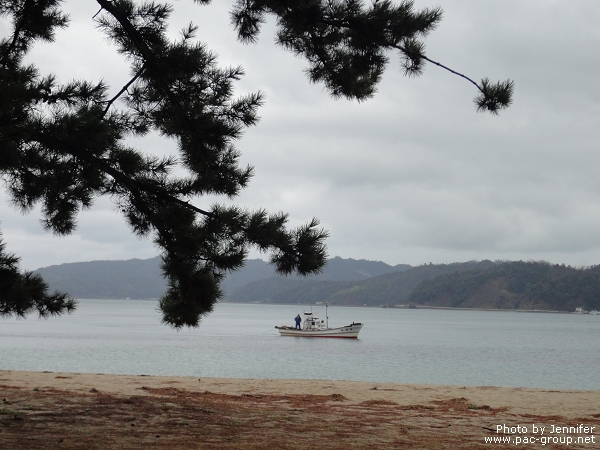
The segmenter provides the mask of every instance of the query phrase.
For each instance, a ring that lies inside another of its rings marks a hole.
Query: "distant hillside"
[[[40,274],[48,284],[51,290],[57,290],[66,292],[77,298],[97,298],[102,299],[125,298],[158,298],[165,292],[166,285],[159,268],[159,257],[145,260],[135,259],[123,261],[98,261],[62,264],[39,269],[35,272]]]
[[[600,266],[593,266],[587,269],[578,269],[563,265],[554,265],[543,262],[520,262],[511,262],[467,272],[458,272],[423,281],[408,297],[408,302],[419,305],[448,307],[541,310],[574,311],[578,306],[588,310],[600,310]]]
[[[226,275],[226,276],[222,283],[222,289],[227,295],[236,289],[242,286],[255,281],[273,276],[274,272],[273,268],[271,265],[260,259],[253,259],[251,260],[247,260],[243,268],[239,270]]]
[[[226,300],[227,302],[244,303],[287,304],[295,304],[299,303],[307,305],[313,303],[321,301],[328,301],[335,292],[343,289],[350,283],[342,281],[327,281],[321,280],[299,279],[295,277],[272,277],[268,279],[256,281],[235,290]]]
[[[408,304],[443,307],[574,311],[578,306],[588,310],[600,310],[600,266],[582,269],[540,262],[499,262],[485,261],[434,265],[430,264],[413,267],[406,265],[391,266],[381,262],[336,258],[330,259],[321,274],[306,278],[293,276],[287,277],[276,276],[272,266],[259,259],[249,260],[242,269],[226,276],[223,283],[225,302],[287,304],[307,304],[322,302],[338,305],[358,306],[366,305],[370,306]],[[160,257],[143,260],[135,259],[124,261],[99,261],[65,264],[38,269],[52,290],[67,292],[77,298],[104,298],[108,299],[131,298],[157,298],[163,295],[166,285],[159,268]]]
[[[42,268],[37,271],[49,285],[51,290],[67,292],[77,298],[158,298],[165,292],[166,284],[160,270],[160,257],[143,260],[135,259],[123,261],[96,261],[64,264]],[[310,280],[363,280],[390,272],[406,270],[412,266],[406,265],[391,266],[382,262],[362,260],[345,259],[337,257],[329,260],[322,273],[308,278]],[[222,284],[223,289],[226,295],[255,281],[273,277],[275,273],[272,266],[260,259],[247,260],[243,268],[226,276]],[[306,279],[299,277],[290,277],[289,280],[305,281]]]
[[[380,261],[371,261],[362,259],[358,260],[351,259],[344,259],[340,257],[334,257],[328,261],[322,273],[308,278],[312,280],[345,281],[363,280],[379,276],[387,273],[402,272],[411,269],[412,266],[405,264],[400,264],[393,266],[387,264]]]
[[[274,304],[328,302],[332,304],[352,306],[363,305],[372,306],[401,304],[406,302],[408,297],[421,281],[447,274],[491,267],[499,264],[489,261],[446,264],[436,265],[432,264],[413,267],[377,276],[356,281],[330,281],[284,277],[274,277],[264,280],[256,281],[237,289],[229,296],[228,301],[244,303],[276,303]]]

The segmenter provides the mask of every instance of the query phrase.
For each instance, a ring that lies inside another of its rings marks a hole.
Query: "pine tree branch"
[[[142,75],[143,71],[146,67],[151,68],[158,73],[160,65],[157,61],[152,51],[130,21],[108,0],[97,0],[101,7],[112,15],[121,25],[131,39],[145,61],[144,65],[136,75],[136,79]],[[110,175],[121,184],[127,187],[131,190],[132,187],[150,192],[154,195],[173,202],[188,209],[192,210],[205,216],[212,216],[212,214],[178,198],[160,191],[153,187],[142,184],[128,177],[104,162],[97,160],[102,164],[104,172]],[[180,102],[158,75],[155,78],[161,89],[168,98],[170,102],[176,106],[183,121],[190,123]],[[191,130],[197,129],[189,124]],[[131,80],[128,86],[136,80]],[[121,95],[124,89],[118,94]]]
[[[486,95],[486,93],[481,85],[469,77],[461,73],[456,71],[445,65],[437,61],[431,59],[421,53],[415,53],[398,44],[388,44],[390,47],[395,48],[407,55],[425,60],[453,74],[463,78],[473,84],[482,94]],[[345,28],[357,31],[357,27],[349,21],[332,19],[332,18],[321,17],[316,22],[335,28]],[[319,54],[319,58],[323,64],[324,62],[322,56]],[[313,32],[311,34],[313,39],[316,38]]]
[[[421,53],[415,53],[408,50],[400,45],[394,45],[393,47],[410,56],[420,58],[425,60],[453,74],[465,79],[474,85],[481,93],[485,94],[483,88],[476,82],[467,76],[448,67],[436,61],[429,58]]]
[[[189,129],[195,133],[197,129],[189,120],[181,103],[166,84],[163,81],[159,75],[161,70],[160,65],[152,51],[148,46],[140,34],[129,20],[113,5],[111,1],[105,0],[96,0],[100,5],[104,9],[114,17],[119,22],[138,50],[145,61],[144,66],[151,70],[155,76],[154,78],[163,93],[176,108],[179,112],[179,117],[188,124]]]
[[[7,47],[2,59],[8,58],[10,54],[15,48],[24,23],[27,12],[32,0],[25,0],[22,10],[20,19],[15,26],[13,35],[12,40],[8,47]]]
[[[139,191],[150,193],[164,200],[167,200],[185,208],[189,209],[205,216],[210,217],[214,215],[210,212],[197,207],[190,203],[182,200],[172,195],[166,193],[157,188],[138,181],[128,176],[114,168],[104,160],[100,158],[92,157],[101,167],[104,172],[112,177],[120,184],[127,188],[130,192]]]
[[[114,103],[123,93],[127,91],[130,86],[140,77],[145,69],[145,66],[143,66],[128,83],[124,86],[122,88],[112,99],[108,101],[106,106],[104,110],[101,115],[101,117],[104,117],[107,113],[110,108]]]
[[[419,53],[419,54],[412,52],[402,46],[397,44],[390,45],[390,46],[399,50],[405,54],[423,59],[439,67],[448,71],[453,74],[463,78],[470,82],[482,93],[484,93],[483,88],[476,82],[467,76],[448,67],[443,64],[429,58],[423,54]],[[330,26],[340,28],[346,28],[356,30],[356,27],[351,24],[350,22],[344,21],[333,20],[325,18],[320,18],[317,22]]]

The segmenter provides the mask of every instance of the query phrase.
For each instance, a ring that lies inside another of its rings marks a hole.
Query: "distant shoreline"
[[[420,305],[395,305],[393,306],[389,306],[389,308],[404,309],[433,309],[446,310],[469,311],[477,311],[510,312],[533,313],[540,313],[563,314],[585,314],[567,311],[549,310],[532,310],[510,309],[477,308],[467,308],[445,307],[428,306]]]
[[[398,305],[352,305],[330,304],[329,307],[356,307],[361,308],[365,307],[370,308],[414,309],[448,310],[459,311],[479,311],[502,312],[535,313],[558,314],[566,314],[589,315],[589,313],[580,313],[573,311],[547,310],[502,309],[492,308],[471,308],[449,307],[436,306],[416,305],[406,305],[402,304]],[[245,302],[238,302],[222,301],[218,303],[246,305],[263,305],[286,306],[296,306],[300,305],[321,307],[325,304],[281,303],[267,303]],[[79,298],[76,300],[122,300],[145,301],[157,301],[159,298]]]

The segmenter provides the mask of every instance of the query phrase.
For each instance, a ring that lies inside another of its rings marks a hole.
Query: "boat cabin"
[[[302,330],[307,331],[327,330],[327,326],[324,320],[321,320],[317,317],[311,312],[304,312],[304,319],[302,327]]]

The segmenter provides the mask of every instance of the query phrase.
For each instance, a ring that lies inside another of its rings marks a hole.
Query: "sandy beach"
[[[544,448],[600,448],[600,391],[582,391],[515,388],[421,385],[339,381],[205,378],[5,371],[0,371],[0,449],[59,449],[159,448],[163,449],[270,448],[304,449],[393,448],[509,448],[522,446]]]

